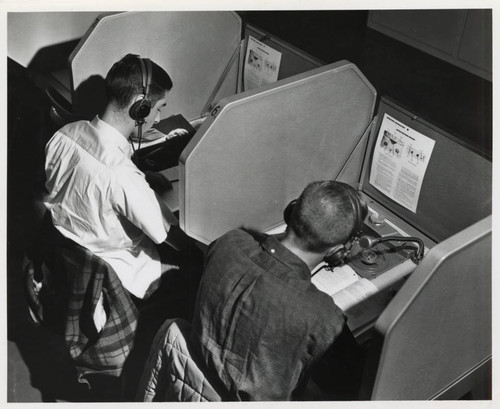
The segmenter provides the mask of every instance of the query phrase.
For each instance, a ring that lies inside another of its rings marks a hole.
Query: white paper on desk
[[[363,301],[370,297],[374,294],[378,292],[378,288],[370,281],[367,279],[360,277],[357,281],[342,290],[331,295],[336,305],[344,311],[348,311],[352,307],[357,305],[361,305]]]
[[[175,166],[161,171],[159,172],[172,182],[174,181],[178,181],[179,179],[179,166]]]
[[[386,114],[384,115],[377,139],[373,156],[370,177],[370,183],[390,198],[411,211],[416,212],[423,179],[434,147],[435,141]]]
[[[347,323],[350,329],[354,331],[355,330],[376,319],[381,314],[392,298],[390,288],[377,292],[364,300],[363,302],[352,305],[345,310],[344,310],[348,319]]]
[[[331,271],[325,269],[326,263],[320,263],[313,272],[311,281],[319,290],[324,292],[331,296],[357,281],[360,277],[349,265],[345,265],[338,267]]]
[[[280,234],[285,232],[286,228],[286,223],[283,223],[270,229],[265,231],[266,234],[271,235],[275,235]]]
[[[245,91],[257,88],[263,85],[277,81],[282,54],[278,51],[257,40],[249,35],[244,67],[244,87]]]

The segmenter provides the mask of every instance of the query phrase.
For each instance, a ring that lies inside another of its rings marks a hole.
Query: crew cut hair
[[[115,104],[118,108],[123,109],[127,107],[136,95],[143,93],[143,84],[140,57],[135,54],[128,54],[112,66],[107,75],[105,81],[106,92],[109,102]],[[148,97],[153,107],[158,100],[164,97],[166,91],[170,91],[173,85],[171,78],[165,70],[152,61],[151,62],[152,71],[151,76],[151,82],[149,88]]]
[[[335,181],[321,181],[309,183],[296,202],[290,217],[288,228],[294,232],[302,248],[307,251],[322,252],[333,246],[346,243],[351,237],[355,229],[357,222],[352,200],[347,189],[351,189],[356,195],[358,194],[353,187],[344,183]]]

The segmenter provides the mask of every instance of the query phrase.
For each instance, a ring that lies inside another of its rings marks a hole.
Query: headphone
[[[329,270],[333,268],[343,264],[345,259],[350,253],[354,244],[358,237],[363,227],[363,224],[368,212],[367,204],[363,201],[361,199],[356,190],[351,186],[341,182],[336,182],[341,184],[344,188],[344,191],[348,197],[352,207],[354,216],[354,225],[347,242],[346,243],[337,245],[326,254],[323,260],[328,266]],[[284,220],[287,225],[291,217],[297,199],[290,202],[286,207],[284,211]]]
[[[150,86],[152,74],[152,67],[151,60],[147,58],[139,58],[141,71],[142,81],[143,94],[141,98],[133,103],[129,110],[130,117],[140,124],[144,123],[144,119],[150,114],[151,110],[151,102],[148,97],[149,88]]]

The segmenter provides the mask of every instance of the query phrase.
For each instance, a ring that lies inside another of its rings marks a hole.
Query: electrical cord
[[[129,137],[129,141],[131,144],[133,152],[132,157],[134,159],[137,166],[138,168],[140,163],[138,151],[140,150],[142,137],[142,127],[143,121],[137,121],[136,123],[138,127],[138,138],[137,149],[136,149],[132,140],[131,136]]]
[[[328,264],[326,264],[322,266],[315,271],[311,274],[311,278],[313,277],[322,270],[325,269],[326,269],[327,265]]]

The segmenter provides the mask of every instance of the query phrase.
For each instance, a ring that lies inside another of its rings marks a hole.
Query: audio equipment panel
[[[360,276],[367,279],[372,280],[399,264],[407,260],[412,258],[417,250],[415,245],[406,242],[394,241],[381,242],[376,244],[370,248],[365,248],[357,241],[347,261],[349,266]],[[371,211],[364,225],[360,235],[362,237],[380,238],[384,235],[398,236],[401,232],[393,228],[384,220],[382,225],[374,226],[370,218],[376,214]]]

